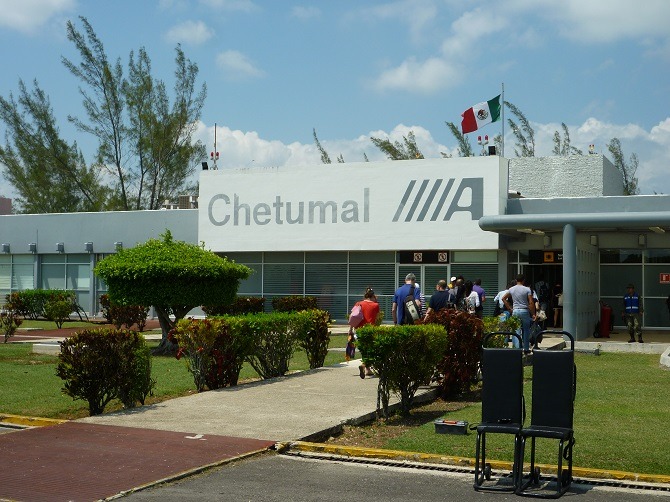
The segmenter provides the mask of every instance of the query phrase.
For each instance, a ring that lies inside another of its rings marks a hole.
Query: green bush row
[[[9,339],[13,336],[18,328],[22,323],[15,306],[12,302],[12,295],[8,294],[5,297],[5,303],[0,310],[0,334],[2,334],[4,338],[4,343],[7,343]]]
[[[135,331],[123,330],[97,329],[78,332],[61,343],[61,350],[57,367],[57,375],[64,380],[63,392],[75,399],[87,400],[90,416],[103,413],[105,406],[114,399],[119,399],[127,409],[133,407],[138,403],[144,404],[146,397],[151,394],[156,382],[151,378],[151,354],[143,336]]]
[[[408,416],[416,392],[421,385],[425,385],[435,379],[441,387],[441,393],[445,397],[468,391],[476,381],[481,360],[481,345],[484,332],[513,331],[518,327],[518,320],[514,318],[503,321],[496,317],[480,319],[466,312],[450,309],[430,312],[421,324],[409,326],[366,326],[358,330],[358,346],[365,363],[376,371],[379,377],[377,410],[384,416],[388,417],[388,404],[390,392],[396,393],[400,398],[401,413]],[[505,336],[501,335],[490,339],[490,345],[501,347],[506,345]]]
[[[12,293],[6,296],[6,305],[11,305],[15,314],[26,318],[33,319],[44,318],[55,322],[59,330],[62,325],[69,317],[72,312],[81,312],[81,308],[77,303],[74,291],[34,289],[30,289]]]
[[[198,391],[236,385],[243,362],[247,361],[262,378],[266,379],[284,375],[288,371],[290,360],[298,348],[305,349],[311,368],[322,367],[327,353],[330,336],[328,327],[329,313],[316,309],[290,313],[280,312],[207,318],[203,320],[189,319],[180,320],[170,334],[170,339],[178,345],[177,358],[184,358]]]
[[[226,305],[203,306],[202,309],[208,316],[235,315],[242,315],[256,313],[262,313],[264,310],[265,298],[261,297],[248,297],[240,296],[235,299],[232,304]]]

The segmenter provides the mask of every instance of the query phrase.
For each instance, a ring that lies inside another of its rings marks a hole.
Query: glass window
[[[264,257],[265,259],[265,263],[298,263],[302,264],[304,261],[304,252],[273,252],[271,253],[265,253]]]
[[[262,263],[262,252],[236,252],[234,253],[216,253],[220,256],[224,256],[229,258],[237,263]]]
[[[649,249],[647,252],[647,256],[645,261],[648,263],[670,263],[670,249]]]
[[[350,263],[396,263],[395,251],[373,251],[369,252],[363,251],[349,252],[349,259]]]
[[[305,259],[306,263],[347,263],[347,252],[309,252],[305,254]]]
[[[303,285],[304,275],[304,265],[301,263],[292,265],[288,264],[266,264],[264,267],[264,293],[280,295],[303,295],[304,291]]]
[[[372,287],[377,295],[393,295],[397,287],[395,283],[395,264],[379,264],[381,263],[365,264],[353,263],[349,265],[349,294],[356,298],[361,299],[367,287]]]
[[[641,291],[642,281],[642,267],[638,265],[601,265],[600,270],[600,292],[601,296],[610,296],[623,298],[626,291],[626,284],[633,283],[638,291]]]
[[[89,264],[90,262],[90,255],[86,254],[68,254],[70,255],[66,255],[66,259],[67,263],[84,264]]]
[[[0,292],[3,296],[10,292],[11,284],[11,271],[12,269],[11,264],[0,263]]]
[[[78,290],[84,289],[88,290],[90,287],[90,267],[88,264],[84,265],[77,265],[67,264],[67,289]]]
[[[497,251],[452,251],[451,259],[452,263],[498,263]]]
[[[66,260],[66,255],[62,254],[44,254],[46,255],[41,255],[41,262],[44,264],[49,264],[62,263],[64,264]]]
[[[66,289],[65,272],[65,264],[44,264],[43,262],[41,269],[41,289],[59,289],[63,290]]]
[[[645,287],[644,296],[658,296],[667,297],[670,293],[670,284],[660,284],[660,274],[662,273],[666,274],[670,273],[670,264],[649,264],[644,266],[644,285]],[[636,288],[640,288],[640,285],[636,284]]]
[[[237,293],[244,296],[261,295],[262,291],[262,265],[258,264],[243,263],[247,266],[253,270],[253,271],[247,279],[240,281],[240,286]]]
[[[642,250],[608,249],[600,249],[600,263],[642,263]]]
[[[12,272],[12,289],[17,291],[21,290],[32,289],[34,288],[34,267],[32,263],[30,264],[14,264]]]
[[[320,295],[347,294],[347,267],[346,263],[338,264],[327,264],[307,264],[305,267],[305,295]]]

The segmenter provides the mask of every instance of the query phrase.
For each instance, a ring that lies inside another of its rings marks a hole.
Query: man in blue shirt
[[[640,316],[643,312],[642,304],[642,300],[636,292],[633,284],[628,284],[627,288],[627,292],[623,299],[624,303],[624,309],[622,313],[623,320],[626,322],[630,337],[628,343],[634,343],[636,334],[639,343],[643,343],[641,332]]]
[[[415,287],[416,279],[415,274],[411,273],[405,277],[405,283],[395,291],[392,307],[392,315],[394,324],[403,324],[405,319],[404,318],[405,311],[404,304],[405,299],[409,294],[413,287],[414,289],[413,297],[414,296],[417,307],[421,308],[420,295],[421,293],[420,288]]]

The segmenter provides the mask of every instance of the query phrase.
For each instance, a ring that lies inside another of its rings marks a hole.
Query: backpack
[[[500,303],[499,301],[495,301],[495,305],[493,315],[497,317],[498,316],[502,313],[502,308],[500,307]]]
[[[364,318],[362,308],[358,302],[352,307],[348,322],[348,323],[352,328],[356,328],[363,322]]]
[[[549,301],[550,293],[549,288],[546,282],[543,281],[539,286],[538,291],[537,289],[538,298],[540,302],[547,302]]]
[[[421,318],[420,309],[417,305],[414,297],[415,287],[416,286],[412,285],[408,294],[403,301],[404,307],[403,324],[413,324]]]

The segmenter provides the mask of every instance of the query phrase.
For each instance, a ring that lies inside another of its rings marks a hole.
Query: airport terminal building
[[[74,289],[83,308],[94,315],[99,311],[99,298],[106,286],[92,272],[96,262],[123,247],[131,247],[169,229],[176,239],[196,243],[254,269],[252,276],[241,284],[239,295],[265,297],[268,309],[274,296],[311,295],[337,320],[343,320],[368,285],[376,291],[387,320],[391,318],[391,304],[394,291],[408,272],[413,272],[428,297],[438,280],[461,274],[469,279],[480,278],[490,300],[520,271],[534,284],[540,278],[564,285],[564,327],[581,339],[590,337],[600,314],[599,300],[612,305],[615,322],[619,322],[625,286],[632,281],[644,299],[643,327],[658,329],[670,326],[670,316],[666,300],[670,295],[670,195],[623,196],[622,174],[602,155],[508,159],[496,156],[316,165],[312,166],[202,171],[197,208],[173,210],[0,216],[0,295],[28,288]],[[489,300],[485,313],[494,309]]]

